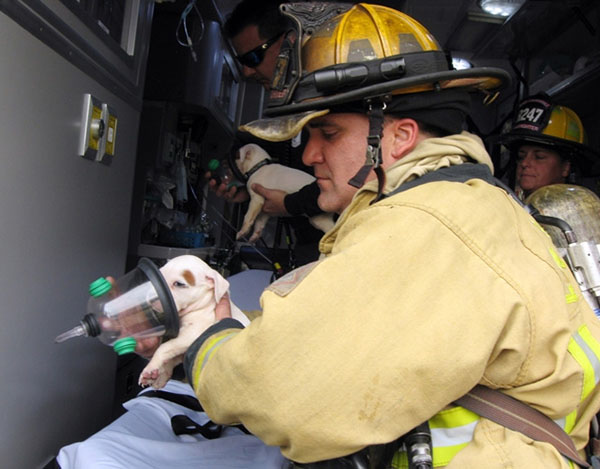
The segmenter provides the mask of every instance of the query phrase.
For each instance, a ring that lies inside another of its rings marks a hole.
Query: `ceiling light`
[[[525,0],[479,0],[479,6],[488,14],[496,16],[507,17],[513,14],[518,10]]]

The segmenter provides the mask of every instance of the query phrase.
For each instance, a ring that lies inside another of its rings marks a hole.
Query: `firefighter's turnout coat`
[[[387,171],[386,193],[398,192],[372,205],[377,183],[371,180],[356,195],[335,226],[320,242],[324,259],[291,272],[271,285],[261,296],[263,314],[245,329],[229,318],[211,327],[186,354],[185,366],[199,400],[211,418],[220,423],[241,423],[268,444],[279,446],[286,457],[301,462],[329,459],[355,452],[365,446],[393,441],[427,419],[432,430],[434,465],[452,468],[558,468],[570,465],[550,444],[536,442],[450,403],[479,383],[500,390],[538,409],[560,424],[572,437],[579,450],[586,444],[590,419],[600,405],[600,324],[578,289],[576,282],[544,231],[509,194],[491,183],[491,161],[478,137],[465,133],[449,137],[426,139]],[[400,455],[393,464],[400,466],[405,459]],[[424,183],[434,173],[444,175]]]

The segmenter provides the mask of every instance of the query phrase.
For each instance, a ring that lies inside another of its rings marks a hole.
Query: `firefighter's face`
[[[570,163],[562,159],[558,153],[554,151],[544,147],[532,145],[523,145],[518,149],[516,175],[517,183],[523,190],[527,196],[541,187],[552,184],[564,183],[570,171]]]
[[[263,51],[260,51],[260,62],[253,66],[241,64],[244,77],[251,79],[259,83],[267,90],[269,90],[274,72],[277,58],[283,39],[283,34]],[[235,50],[238,57],[242,57],[249,52],[255,50],[268,42],[270,38],[264,38],[259,35],[258,27],[255,25],[248,25],[235,36],[231,38],[231,42]]]
[[[350,203],[357,189],[349,184],[349,180],[353,178],[365,163],[369,125],[366,115],[350,113],[332,113],[311,120],[307,125],[310,137],[303,154],[303,163],[308,166],[312,166],[320,189],[318,204],[322,210],[332,213],[341,213]],[[418,133],[418,126],[413,119],[395,119],[385,121],[381,145],[382,149],[383,167],[387,168],[410,151],[422,137]],[[367,180],[375,179],[375,173],[371,170]]]

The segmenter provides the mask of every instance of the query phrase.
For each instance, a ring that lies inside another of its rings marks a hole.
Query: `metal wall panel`
[[[2,325],[0,329],[2,392],[0,396],[0,455],[4,468],[39,468],[63,445],[83,439],[109,422],[113,398],[116,359],[113,351],[95,339],[78,338],[59,345],[52,343],[57,334],[75,325],[85,313],[88,284],[104,274],[120,275],[124,272],[138,128],[140,113],[136,106],[84,71],[5,14],[0,13],[0,151],[1,158],[0,181],[0,288]],[[115,109],[118,119],[116,150],[111,166],[77,156],[83,96],[90,93]]]

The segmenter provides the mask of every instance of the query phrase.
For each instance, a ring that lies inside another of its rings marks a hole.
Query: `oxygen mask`
[[[153,337],[173,338],[179,333],[179,319],[175,303],[167,284],[156,265],[146,258],[142,258],[136,268],[113,282],[101,277],[90,285],[90,296],[87,306],[87,312],[78,325],[56,337],[55,342],[60,343],[77,336],[97,337],[101,342],[112,347],[119,354],[134,352],[138,340]]]

